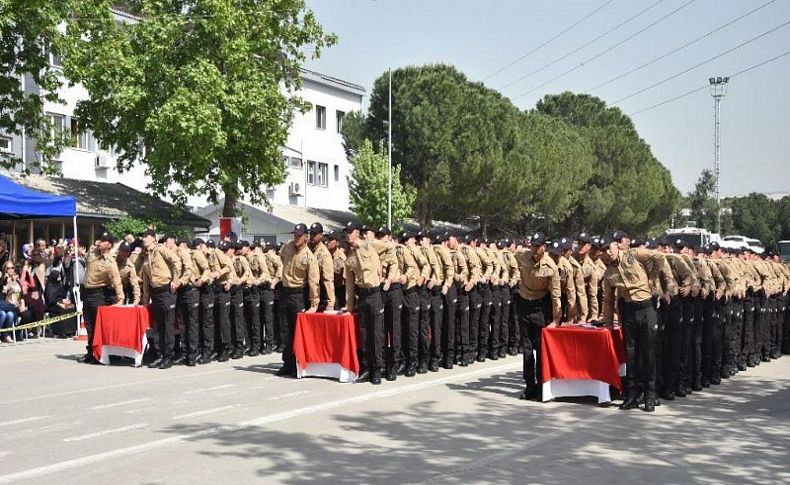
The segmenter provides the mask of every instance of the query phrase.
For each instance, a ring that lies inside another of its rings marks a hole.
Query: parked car
[[[763,244],[758,240],[739,235],[729,235],[722,238],[721,247],[740,249],[746,247],[758,254],[762,254],[765,250]]]

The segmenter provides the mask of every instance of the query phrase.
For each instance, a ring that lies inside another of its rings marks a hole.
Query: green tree
[[[592,96],[566,92],[556,95],[548,95],[537,103],[536,111],[561,118],[577,127],[590,144],[595,157],[592,175],[587,186],[584,202],[574,209],[568,221],[570,227],[584,226],[593,231],[604,231],[617,226],[635,234],[645,234],[666,227],[680,199],[680,194],[671,182],[670,174],[652,154],[650,148],[639,136],[631,120],[617,108],[609,107],[600,99]]]
[[[128,2],[139,22],[117,24],[109,13],[113,0],[85,0],[78,2],[76,18],[67,26],[70,40],[64,71],[71,79],[84,85],[91,98],[78,104],[76,115],[90,127],[104,148],[113,147],[119,154],[118,169],[122,171],[141,161],[152,181],[149,189],[159,195],[169,194],[177,203],[185,203],[189,195],[206,196],[213,202],[224,196],[223,215],[231,215],[237,199],[247,196],[253,203],[265,202],[265,187],[283,182],[285,171],[281,152],[295,111],[307,107],[295,94],[300,84],[300,67],[309,48],[316,58],[323,48],[335,42],[335,36],[325,33],[310,10],[306,9],[304,0],[164,0]]]
[[[39,158],[26,161],[25,173],[38,170],[50,174],[58,173],[58,167],[52,162],[68,141],[68,133],[55,131],[44,110],[45,102],[65,104],[57,93],[63,82],[59,70],[50,63],[50,55],[59,60],[63,53],[63,35],[58,27],[71,15],[73,0],[0,0],[0,107],[0,132],[31,137],[35,142]],[[11,169],[21,162],[20,158],[8,153],[0,153],[0,167]],[[35,84],[36,88],[25,92],[23,84]]]
[[[357,150],[362,144],[366,138],[366,116],[362,113],[358,111],[354,111],[346,114],[343,119],[342,130],[344,150],[348,159],[352,158]]]
[[[759,239],[766,248],[772,248],[780,238],[783,224],[779,221],[779,204],[763,194],[752,193],[747,196],[729,199],[725,202],[732,210],[733,232],[751,238]]]
[[[348,179],[351,207],[352,211],[357,214],[361,221],[366,224],[379,225],[387,223],[388,171],[388,158],[382,146],[377,154],[371,141],[364,140],[351,160],[352,171]],[[411,216],[415,197],[414,189],[402,185],[400,179],[400,167],[393,165],[392,178],[392,212],[393,230],[397,230],[403,221]]]
[[[696,221],[696,227],[704,228],[714,232],[717,232],[719,206],[715,199],[715,188],[716,182],[715,177],[712,171],[705,169],[701,173],[693,192],[689,193],[687,200],[691,214],[690,219]]]

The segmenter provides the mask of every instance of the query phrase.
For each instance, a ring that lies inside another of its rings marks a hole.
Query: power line
[[[700,67],[708,63],[745,46],[790,24],[790,19],[782,24],[758,35],[740,44],[706,60],[687,68],[660,81],[646,87],[638,90],[620,99],[611,104],[615,105],[621,102],[652,89],[680,76]]]
[[[724,24],[709,32],[681,46],[628,71],[620,75],[610,79],[587,90],[585,93],[588,94],[593,91],[631,74],[640,70],[652,64],[684,49],[699,41],[704,39],[749,16],[769,5],[775,3],[776,0],[771,0],[766,3]]]
[[[586,64],[598,58],[637,36],[673,15],[697,0],[690,0],[679,7],[631,35],[617,43],[604,50],[592,57],[582,62],[570,69],[544,83],[518,95],[510,100],[514,101],[533,92],[555,81],[580,68]]]
[[[484,78],[483,77],[483,82],[511,67],[522,60],[531,55],[571,30],[583,22],[608,5],[615,0],[608,0],[573,24],[551,38],[516,59],[510,63]]]
[[[499,88],[499,90],[505,89],[551,66],[599,40],[609,34],[630,22],[664,1],[665,0],[659,0],[612,28],[603,33],[573,50],[556,59],[525,75]]]
[[[643,113],[675,101],[710,87],[706,84],[702,86],[691,90],[683,94],[671,98],[629,114],[630,117]],[[790,49],[774,57],[767,60],[751,66],[729,76],[731,78],[741,75],[752,70],[773,62],[786,56],[790,55]]]

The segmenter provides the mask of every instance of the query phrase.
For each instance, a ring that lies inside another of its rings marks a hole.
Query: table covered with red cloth
[[[135,365],[139,367],[142,363],[142,356],[147,344],[146,332],[152,325],[149,308],[145,306],[102,306],[98,308],[93,339],[93,354],[98,361],[104,364],[109,364],[109,355],[117,355],[134,358]]]
[[[336,378],[341,382],[354,382],[359,374],[359,364],[357,354],[357,329],[354,314],[346,313],[341,314],[329,313],[298,313],[297,318],[293,346],[297,364],[297,377],[316,376]]]
[[[579,327],[575,326],[565,326],[556,328],[544,328],[542,333],[541,348],[541,378],[543,402],[559,397],[596,396],[599,402],[610,402],[610,385],[622,391],[620,376],[621,364],[625,363],[625,352],[621,329],[616,329]]]

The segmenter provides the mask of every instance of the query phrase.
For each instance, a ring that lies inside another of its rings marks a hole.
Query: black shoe
[[[162,356],[159,357],[148,365],[148,368],[159,368],[159,367],[164,359]]]
[[[452,370],[454,365],[452,360],[448,359],[444,361],[442,367],[445,369]]]
[[[633,409],[638,407],[639,403],[639,399],[637,398],[630,397],[630,398],[625,399],[623,403],[619,406],[619,409],[624,410],[628,410]]]
[[[416,375],[417,371],[417,364],[415,363],[409,363],[404,373],[405,377],[413,377]]]
[[[394,367],[389,367],[386,372],[386,380],[389,381],[395,381],[397,377],[397,372],[395,367],[393,366]]]
[[[284,350],[284,346],[280,345],[277,345],[274,351],[278,353],[282,353]]]
[[[381,372],[378,370],[371,372],[370,379],[370,383],[374,385],[380,385],[381,383]]]
[[[644,411],[647,412],[654,412],[655,410],[655,404],[653,400],[651,399],[647,399],[644,406]]]
[[[506,358],[507,356],[507,349],[503,347],[500,347],[498,353],[499,358]]]
[[[694,391],[702,391],[703,387],[701,383],[696,383],[694,384],[693,384],[691,389]]]
[[[661,401],[657,396],[653,401],[655,407],[657,407],[661,406],[662,402]]]
[[[288,366],[284,365],[274,374],[281,377],[291,377],[295,375],[295,370],[288,367]]]
[[[676,397],[684,398],[688,395],[687,394],[685,391],[685,389],[679,389],[674,392]]]
[[[746,371],[747,369],[747,365],[739,362],[737,365],[738,370],[741,371]]]
[[[426,361],[422,361],[417,368],[416,371],[417,374],[425,374],[427,373],[429,369],[429,365]]]
[[[271,347],[267,346],[264,346],[261,350],[260,354],[261,353],[263,355],[268,355],[272,353],[272,351]]]
[[[357,377],[357,381],[359,382],[363,382],[369,379],[369,375],[370,375],[368,370],[363,368],[360,372],[359,376]]]
[[[686,386],[685,388],[685,392],[687,396],[693,394],[693,388],[689,386]]]
[[[662,399],[668,401],[673,401],[675,398],[674,394],[669,392],[662,392],[660,396],[661,398]]]
[[[195,357],[187,357],[187,358],[184,363],[185,363],[186,366],[194,367],[197,364],[196,359]]]
[[[516,347],[514,346],[508,348],[508,353],[510,356],[514,356],[518,355],[518,352]]]
[[[227,352],[223,352],[218,356],[217,360],[220,362],[227,362],[229,359],[229,355]]]
[[[247,356],[252,357],[256,357],[260,355],[260,353],[258,349],[256,348],[250,348],[246,353]]]
[[[493,352],[493,351],[488,354],[487,358],[495,361],[499,359],[498,352]]]
[[[184,363],[185,359],[184,353],[180,353],[172,359],[172,364],[175,365],[180,365]]]
[[[467,367],[469,364],[469,358],[465,355],[464,355],[461,360],[460,364],[458,364],[462,367]]]
[[[710,382],[706,381],[702,381],[701,384],[702,388],[709,388],[710,386]]]
[[[486,361],[486,358],[484,354],[478,354],[476,360],[478,362],[482,363]]]
[[[215,352],[212,351],[210,355],[210,359],[213,361],[217,361],[219,358],[219,353]]]
[[[197,362],[198,364],[203,365],[208,364],[212,361],[210,353],[204,352],[200,357]]]
[[[242,349],[238,349],[232,354],[231,358],[234,359],[242,359],[244,356],[244,350]]]
[[[717,385],[717,386],[721,384],[721,380],[719,379],[712,379],[711,381],[711,385]]]
[[[100,363],[97,361],[92,353],[86,353],[84,356],[77,360],[79,361],[79,362],[87,364],[96,364]]]
[[[173,363],[172,359],[165,357],[161,362],[158,368],[161,369],[167,369],[172,367]]]
[[[430,363],[429,367],[429,371],[432,372],[439,372],[439,368],[438,361],[433,361],[433,359]]]
[[[532,400],[536,399],[538,395],[537,392],[537,388],[535,387],[528,387],[520,394],[519,399],[524,400]]]
[[[770,357],[764,355],[764,356],[761,357],[761,362],[766,363],[771,362],[771,361]]]
[[[407,368],[407,363],[405,362],[401,362],[398,367],[397,370],[397,375],[405,375]]]

